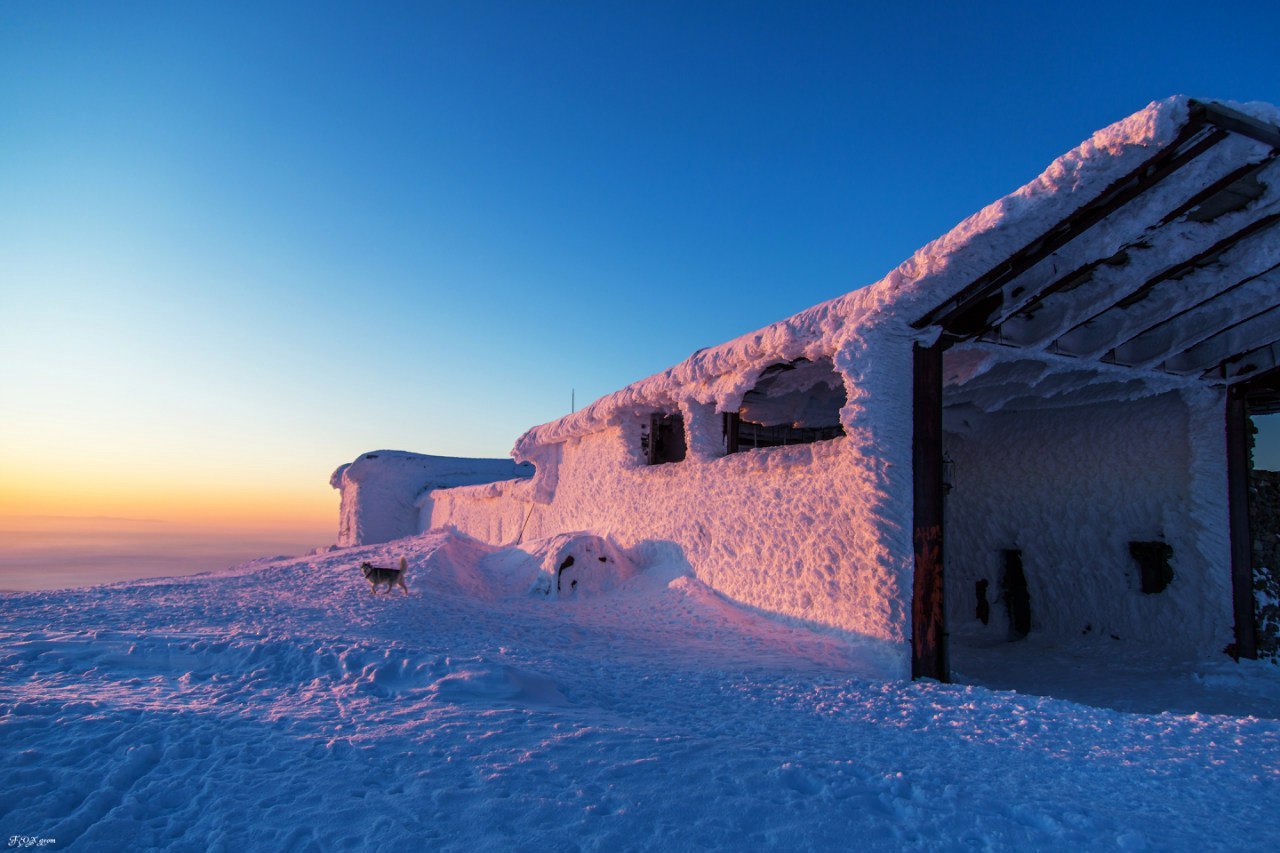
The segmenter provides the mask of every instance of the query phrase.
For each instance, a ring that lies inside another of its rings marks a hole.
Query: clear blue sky
[[[364,450],[387,447],[454,455],[505,455],[521,430],[567,412],[572,388],[580,404],[712,345],[874,280],[960,219],[1025,182],[1094,130],[1169,94],[1280,102],[1280,8],[1273,3],[1046,4],[540,3],[8,3],[0,7],[0,370],[10,405],[2,418],[4,467],[53,478],[46,504],[77,481],[86,495],[127,478],[139,492],[179,480],[210,495],[233,494],[238,479],[311,490],[301,505],[329,508],[328,471]]]

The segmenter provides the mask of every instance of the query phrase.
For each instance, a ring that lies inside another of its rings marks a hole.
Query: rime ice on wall
[[[817,627],[832,627],[889,641],[896,646],[904,642],[909,583],[904,583],[903,564],[889,550],[876,526],[884,523],[883,496],[886,464],[873,454],[860,452],[846,439],[744,452],[711,460],[642,467],[630,466],[617,430],[574,439],[566,449],[555,498],[546,504],[530,500],[529,490],[508,484],[443,490],[433,493],[439,518],[476,537],[499,544],[552,536],[561,530],[586,529],[611,537],[642,560],[685,561],[704,582],[731,599]]]
[[[338,544],[343,547],[381,543],[417,533],[431,526],[429,503],[425,508],[415,503],[423,494],[437,488],[484,483],[513,478],[528,478],[533,472],[532,466],[503,459],[480,459],[445,457],[386,450],[380,450],[360,455],[354,462],[342,465],[331,476],[330,485],[341,492],[340,525]]]
[[[946,501],[948,622],[952,630],[977,629],[975,581],[987,579],[992,620],[984,630],[998,640],[1008,631],[1004,603],[997,600],[1003,572],[1002,549],[1019,549],[1031,599],[1032,631],[1065,640],[1086,636],[1141,641],[1188,653],[1223,647],[1231,641],[1230,574],[1224,569],[1225,553],[1214,563],[1203,554],[1206,535],[1193,515],[1192,439],[1188,407],[1177,393],[1147,399],[1072,407],[970,415],[964,433],[946,433],[943,443],[955,464],[955,486]],[[1164,541],[1172,547],[1173,582],[1162,593],[1143,593],[1129,541]],[[1215,483],[1225,484],[1225,453],[1219,448]],[[1225,512],[1216,527],[1226,530]]]
[[[451,524],[488,542],[508,544],[580,529],[611,536],[626,547],[678,553],[704,581],[728,597],[771,612],[885,641],[905,669],[912,581],[912,347],[934,343],[941,330],[910,325],[1084,206],[1175,139],[1189,116],[1186,97],[1163,100],[1101,131],[1057,160],[1035,180],[970,217],[923,248],[882,280],[717,347],[700,350],[679,364],[596,401],[578,412],[528,431],[515,442],[514,458],[538,465],[533,481],[441,490],[428,494],[433,524]],[[1097,632],[1121,624],[1152,640],[1162,627],[1184,629],[1188,645],[1202,652],[1222,640],[1229,621],[1222,401],[1218,392],[1155,371],[1119,371],[1104,364],[1024,350],[1016,357],[976,344],[947,352],[947,421],[975,412],[984,425],[952,442],[973,466],[996,464],[1014,478],[1061,478],[1069,510],[1056,514],[1027,481],[1015,490],[1024,503],[986,512],[1003,484],[973,478],[969,516],[955,556],[974,579],[989,569],[983,562],[991,541],[1025,542],[1036,597],[1062,605],[1040,613],[1040,626],[1066,634],[1099,612]],[[1138,536],[1169,541],[1185,574],[1160,601],[1127,598],[1127,554],[1115,555],[1116,544]],[[766,428],[827,428],[840,402],[838,439],[727,454],[724,412]],[[647,467],[641,441],[654,416],[681,416],[689,454],[683,461]],[[1107,258],[1129,242],[1145,220],[1121,215],[1096,222],[1085,237],[1091,257]],[[1196,187],[1214,182],[1253,142],[1232,142],[1185,170]],[[1044,547],[1101,579],[1094,589],[1070,591],[1033,552]],[[1105,269],[1096,284],[1073,295],[1080,313],[1112,304]],[[1099,541],[1047,531],[1010,532],[1020,526],[1059,525],[1091,524]],[[1268,122],[1280,117],[1270,105],[1233,105]],[[1175,206],[1160,193],[1183,191],[1156,188],[1146,203]],[[1005,448],[1019,448],[1021,464],[1000,458]],[[1084,505],[1091,489],[1106,492],[1095,507]],[[1129,477],[1135,478],[1108,493],[1110,477]],[[1083,445],[1102,442],[1099,455],[1087,456]],[[971,607],[961,591],[951,609]],[[1156,251],[1144,263],[1163,263]]]
[[[889,642],[890,669],[904,664],[909,605],[910,446],[899,439],[910,432],[910,406],[897,389],[909,386],[911,365],[910,338],[904,335],[877,340],[878,360],[861,360],[848,353],[849,371],[839,375],[846,387],[858,389],[842,412],[845,438],[723,455],[722,419],[713,406],[680,400],[692,453],[683,462],[647,466],[640,450],[641,421],[651,410],[644,407],[618,415],[613,426],[558,443],[557,464],[539,466],[539,477],[555,475],[556,486],[544,497],[533,484],[500,484],[432,492],[438,523],[447,523],[486,541],[505,545],[573,530],[587,530],[610,537],[642,558],[647,552],[685,560],[702,580],[733,600],[818,627],[834,628]],[[814,394],[825,400],[829,394],[828,371],[814,371]],[[742,381],[738,402],[753,383]],[[784,387],[788,399],[799,388]]]

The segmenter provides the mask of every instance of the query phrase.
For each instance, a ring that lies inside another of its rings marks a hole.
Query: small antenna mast
[[[576,389],[571,389],[571,413],[576,411]]]

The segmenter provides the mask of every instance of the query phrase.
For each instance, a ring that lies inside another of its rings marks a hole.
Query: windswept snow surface
[[[1126,713],[979,687],[880,681],[864,653],[841,639],[779,624],[728,602],[672,565],[633,562],[598,538],[531,543],[522,550],[493,548],[450,531],[299,559],[261,560],[222,574],[0,597],[0,835],[55,839],[54,849],[103,850],[805,850],[1280,850],[1280,722],[1250,717]],[[409,560],[408,593],[372,595],[355,567],[363,560],[389,566],[403,554]],[[610,581],[545,594],[547,573],[571,553],[581,578],[593,558]]]

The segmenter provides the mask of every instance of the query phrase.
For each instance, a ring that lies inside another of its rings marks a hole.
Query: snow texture
[[[804,850],[816,851],[1051,850],[1274,850],[1280,847],[1280,695],[1272,666],[1255,662],[1155,668],[1152,655],[1054,657],[1053,647],[1006,643],[974,653],[968,663],[1008,679],[1013,672],[1081,698],[1121,695],[1139,714],[978,686],[883,681],[876,657],[835,637],[787,626],[728,602],[692,576],[673,550],[623,551],[603,537],[569,536],[500,549],[450,531],[297,559],[264,559],[220,574],[0,597],[0,835],[53,839],[56,850],[348,850]],[[536,590],[536,580],[571,554],[585,581],[596,567],[611,579],[590,595],[555,597]],[[358,563],[391,564],[406,556],[410,595],[370,595]],[[629,561],[620,573],[597,559],[608,554]]]
[[[1003,576],[1002,549],[1019,549],[1029,587],[1034,630],[1060,642],[1101,637],[1162,644],[1170,650],[1192,655],[1220,650],[1232,641],[1230,573],[1205,570],[1228,562],[1225,513],[1209,520],[1190,497],[1194,486],[1190,411],[1178,394],[1171,393],[1147,400],[967,416],[965,433],[948,433],[944,445],[955,464],[954,487],[946,500],[948,624],[956,630],[970,623],[977,629],[975,581],[987,579],[992,617],[985,631],[1001,639],[1009,631],[1004,602],[996,600]],[[1130,541],[1162,540],[1172,545],[1174,578],[1167,590],[1153,594],[1141,592],[1138,569],[1127,548]],[[1209,479],[1221,485],[1225,480],[1225,459],[1220,440],[1206,451],[1218,450]],[[1207,562],[1203,548],[1223,550]]]
[[[874,638],[905,672],[912,582],[911,390],[913,345],[936,341],[939,329],[914,329],[910,324],[1094,198],[1176,138],[1189,115],[1186,97],[1162,100],[1092,136],[1030,183],[965,220],[875,283],[719,346],[698,351],[678,365],[605,396],[582,410],[524,433],[512,456],[538,465],[532,483],[433,491],[434,524],[450,524],[489,543],[508,543],[575,530],[603,532],[628,548],[671,549],[710,587],[737,602],[810,625]],[[1229,599],[1226,545],[1219,528],[1225,513],[1221,393],[1184,377],[973,343],[947,352],[948,443],[986,464],[999,454],[1001,442],[1026,425],[1039,433],[1011,438],[1025,458],[998,466],[1032,502],[980,520],[978,506],[992,506],[1001,483],[991,478],[963,516],[958,573],[966,582],[988,573],[994,549],[1025,540],[1034,569],[1041,585],[1040,626],[1062,634],[1095,620],[1131,636],[1149,637],[1176,624],[1202,656],[1220,651]],[[1155,216],[1179,204],[1245,161],[1261,161],[1269,152],[1253,140],[1232,137],[1181,172],[1029,269],[1025,281],[1042,280],[1087,258],[1109,257],[1137,237]],[[726,456],[720,413],[739,411],[764,423],[814,424],[828,418],[838,399],[845,437],[805,446],[758,449]],[[1124,583],[1128,557],[1121,543],[1147,537],[1167,537],[1175,549],[1179,580],[1166,597],[1149,600],[1109,595]],[[1094,281],[1074,290],[1066,310],[1045,312],[1009,333],[1034,339],[1113,303],[1118,289],[1143,280],[1140,270],[1125,270],[1131,281],[1112,281],[1104,268]],[[689,457],[680,463],[645,467],[638,435],[653,412],[684,415]],[[1078,432],[1041,471],[1026,457],[1053,452],[1051,441],[1090,419],[1103,421],[1090,426],[1093,480],[1071,474],[1087,451]],[[1158,237],[1173,246],[1212,240],[1244,214],[1228,214],[1211,223],[1163,228]],[[1093,503],[1091,489],[1107,491],[1103,471],[1139,471],[1139,458],[1157,467]],[[1175,443],[1166,459],[1153,437],[1127,436],[1124,424],[1140,430],[1164,414],[1174,419],[1154,432]],[[1037,477],[1067,477],[1069,506],[1060,513]],[[1156,340],[1135,339],[1135,352],[1155,352],[1180,332],[1174,323]],[[1272,250],[1249,244],[1233,262],[1267,264]],[[1096,356],[1098,341],[1086,334],[1063,339],[1079,353]],[[1268,122],[1280,117],[1274,106],[1230,104]],[[1158,298],[1187,300],[1205,282],[1191,281]],[[1054,533],[1014,532],[1020,525],[1062,525]],[[985,435],[966,432],[965,419],[984,422]],[[972,592],[959,591],[955,608],[971,608]],[[1113,333],[1123,331],[1123,319],[1099,321]],[[1142,264],[1161,264],[1158,248],[1142,256]],[[1181,509],[1160,510],[1163,501],[1180,501]],[[1118,498],[1137,492],[1133,506]],[[1280,205],[1268,194],[1259,204]],[[797,369],[776,375],[778,364]]]
[[[533,467],[503,459],[478,459],[434,456],[388,450],[380,450],[360,455],[354,462],[341,465],[331,476],[330,485],[341,492],[340,522],[338,544],[344,546],[380,543],[415,534],[432,527],[432,508],[426,493],[435,488],[493,482],[499,480],[532,476]]]
[[[550,503],[534,501],[528,484],[504,484],[433,492],[438,519],[494,544],[514,544],[528,538],[546,538],[567,530],[592,530],[642,554],[660,554],[697,570],[698,578],[735,600],[809,624],[832,627],[888,641],[885,651],[901,670],[902,602],[909,593],[897,564],[876,540],[865,540],[859,518],[884,515],[874,504],[883,491],[876,479],[887,476],[885,460],[857,454],[850,441],[830,441],[650,467],[637,461],[638,431],[615,430],[568,441],[559,466],[559,484]],[[717,415],[710,422],[685,421],[694,434],[720,429]]]

